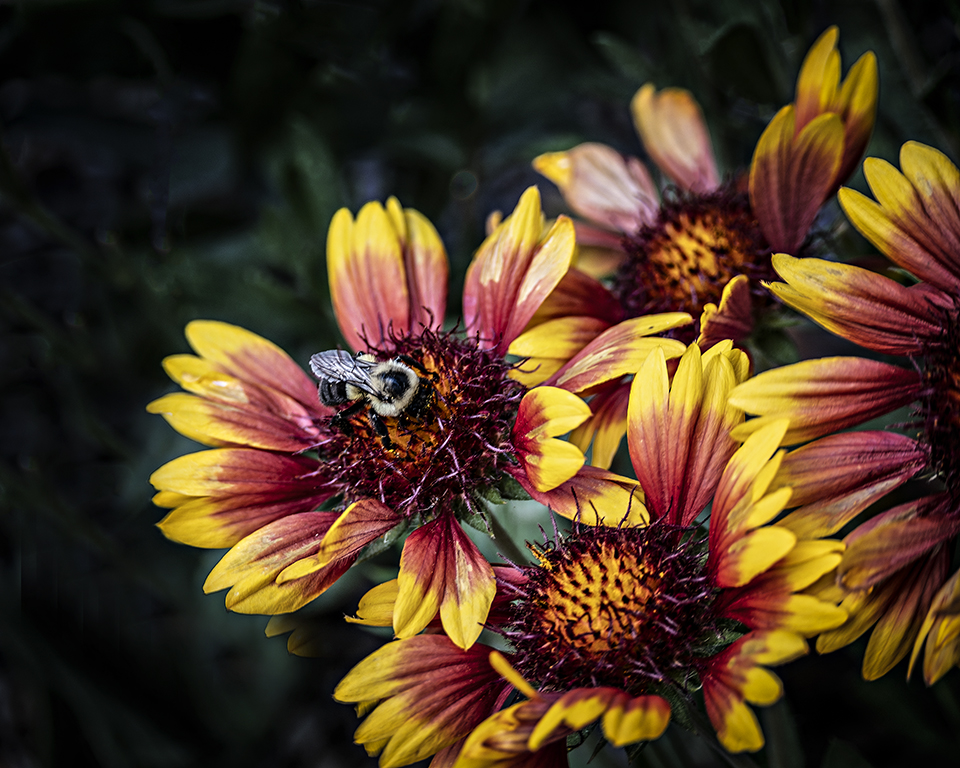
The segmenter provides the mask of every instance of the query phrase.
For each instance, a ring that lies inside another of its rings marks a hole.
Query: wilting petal
[[[355,221],[347,208],[339,209],[332,219],[327,237],[327,263],[331,297],[338,324],[347,344],[354,350],[366,349],[365,337],[372,346],[381,343],[391,325],[396,332],[406,334],[410,327],[408,286],[399,234],[380,202],[372,201],[360,208]]]
[[[409,319],[411,332],[418,333],[421,326],[439,329],[442,325],[446,310],[449,265],[445,249],[436,230],[428,219],[416,210],[402,208],[396,198],[392,197],[387,200],[386,210],[398,233],[402,249],[409,297]]]
[[[186,326],[185,335],[192,348],[203,358],[213,364],[221,371],[241,381],[250,382],[265,390],[274,389],[294,399],[311,411],[324,414],[328,411],[319,407],[315,385],[303,370],[282,350],[270,341],[240,327],[217,321],[193,320]],[[185,380],[180,382],[185,388],[190,389]]]
[[[767,632],[751,632],[712,659],[708,670],[703,676],[703,691],[707,712],[721,743],[729,752],[758,751],[765,741],[756,718],[745,702],[763,705],[773,704],[783,693],[778,678],[760,665],[781,664],[805,654],[808,650],[805,641],[795,633],[780,630]]]
[[[506,686],[487,661],[491,648],[478,644],[467,650],[459,649],[443,635],[424,635],[389,643],[370,655],[351,670],[335,689],[334,696],[340,702],[376,705],[355,733],[356,742],[365,746],[372,755],[381,752],[380,765],[389,768],[406,765],[428,757],[462,739],[495,710]]]
[[[548,380],[584,348],[609,328],[609,324],[603,320],[582,316],[571,316],[549,320],[526,331],[511,343],[508,353],[527,359],[520,365],[511,371],[509,375],[529,388],[534,387]]]
[[[570,219],[561,215],[546,235],[542,235],[543,221],[538,190],[532,186],[522,196],[515,210],[481,245],[468,269],[465,281],[463,303],[465,320],[468,331],[479,334],[481,345],[504,352],[532,318],[541,304],[559,283],[572,262],[575,246],[574,226]]]
[[[692,319],[689,314],[677,312],[652,315],[626,320],[600,334],[577,354],[554,376],[549,380],[550,384],[578,393],[608,381],[637,372],[649,354],[655,349],[662,349],[666,357],[678,357],[685,348],[681,342],[652,335],[691,323]]]
[[[798,259],[782,254],[774,254],[773,266],[787,284],[766,284],[772,293],[791,307],[805,314],[831,332],[865,347],[887,354],[912,355],[922,352],[927,345],[942,334],[941,322],[930,303],[938,298],[927,286],[906,287],[882,275],[853,266],[811,258]],[[946,301],[945,295],[938,304]]]
[[[589,317],[605,321],[608,326],[615,325],[624,319],[624,311],[618,299],[598,280],[575,267],[571,267],[541,305],[528,325],[528,329],[552,319],[576,316]],[[578,230],[577,242],[582,246]]]
[[[719,177],[708,131],[699,105],[688,91],[676,88],[668,88],[657,93],[654,85],[648,82],[635,95],[631,103],[631,111],[635,126],[647,152],[660,169],[681,187],[695,193],[709,193],[719,186]]]
[[[927,685],[932,685],[960,661],[960,571],[956,571],[949,580],[945,582],[934,597],[914,644],[908,671],[908,678],[912,671],[922,647],[924,651],[924,679]]]
[[[914,371],[867,359],[851,357],[834,357],[806,361],[764,372],[737,386],[730,396],[730,404],[762,418],[747,421],[733,433],[735,438],[742,438],[775,418],[788,418],[791,426],[784,439],[784,444],[794,444],[857,425],[907,404],[919,395],[922,383],[919,375]]]
[[[447,513],[414,531],[405,542],[400,562],[399,591],[394,613],[394,631],[399,638],[411,637],[424,629],[439,611],[444,630],[458,647],[469,648],[479,636],[496,592],[493,569],[462,529],[452,514]]]
[[[393,579],[369,590],[360,600],[356,617],[344,616],[345,621],[369,626],[392,627],[394,610],[399,591],[398,579]]]
[[[590,416],[590,408],[585,402],[575,395],[562,389],[544,386],[534,388],[525,395],[520,405],[513,433],[513,444],[530,483],[539,491],[549,491],[572,478],[583,465],[585,459],[580,449],[570,443],[556,438],[578,426]]]
[[[834,534],[874,502],[926,467],[928,462],[927,452],[917,441],[894,432],[858,431],[827,436],[787,454],[782,463],[771,488],[788,487],[792,489],[791,506],[799,507],[778,523],[804,540]]]
[[[208,576],[204,584],[204,592],[209,593],[230,587],[226,600],[227,609],[243,613],[276,614],[295,611],[324,592],[349,568],[355,558],[339,560],[302,578],[279,584],[276,577],[288,566],[304,558],[312,557],[318,549],[322,538],[337,517],[336,512],[313,512],[291,515],[268,524],[239,542],[222,558]]]
[[[565,739],[571,730],[561,726],[550,737],[549,741],[532,753],[528,745],[530,733],[556,697],[556,693],[520,702],[494,714],[476,728],[466,740],[454,768],[568,768]]]
[[[570,441],[585,453],[592,443],[591,465],[608,470],[627,430],[627,420],[630,384],[623,382],[603,389],[592,397],[589,403],[593,415],[570,434]]]
[[[772,250],[794,252],[803,241],[821,206],[832,192],[843,152],[843,128],[840,118],[834,114],[823,114],[813,119],[795,136],[795,117],[792,105],[787,105],[775,116],[760,137],[751,164],[749,180],[750,202],[766,239]]]
[[[377,500],[365,498],[351,504],[339,515],[316,549],[316,556],[312,558],[305,558],[287,568],[278,577],[279,582],[300,578],[331,563],[345,558],[356,557],[363,548],[398,525],[402,518],[391,509]]]
[[[668,725],[670,717],[670,705],[659,696],[633,697],[621,690],[609,687],[573,689],[563,694],[540,719],[530,736],[528,746],[533,750],[538,749],[562,727],[570,731],[577,731],[602,718],[604,735],[615,747],[642,741],[649,741],[660,737]]]
[[[727,283],[723,289],[719,306],[709,303],[705,305],[700,320],[700,334],[696,343],[702,350],[706,350],[718,343],[728,339],[737,343],[745,339],[753,329],[752,303],[749,279],[744,275],[739,275]]]
[[[595,143],[584,143],[564,152],[554,152],[538,156],[532,163],[536,170],[558,186],[566,202],[574,212],[600,225],[627,234],[632,234],[642,226],[652,223],[659,209],[659,197],[657,189],[645,166],[635,157],[625,157],[606,145]]]
[[[897,506],[875,517],[860,526],[844,540],[848,547],[838,570],[840,582],[846,589],[868,589],[914,560],[946,542],[960,532],[960,518],[949,514],[949,501],[941,495],[921,499]]]
[[[645,525],[649,520],[640,485],[635,481],[596,467],[584,466],[574,477],[550,491],[540,492],[530,482],[526,475],[518,472],[513,475],[532,497],[558,514],[569,519],[578,521],[585,525],[630,526]]]
[[[885,607],[869,639],[865,653],[862,673],[865,680],[876,680],[888,672],[908,654],[913,645],[934,597],[944,582],[949,571],[950,556],[946,551],[940,550],[917,562],[916,566],[904,582],[901,589],[891,595],[892,599]]]

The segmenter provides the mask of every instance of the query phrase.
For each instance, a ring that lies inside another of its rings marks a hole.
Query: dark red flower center
[[[540,565],[523,569],[528,579],[504,633],[516,647],[515,666],[526,678],[539,684],[542,690],[563,690],[583,686],[613,686],[637,695],[670,683],[684,684],[697,674],[704,644],[719,637],[718,618],[714,610],[715,596],[704,567],[700,541],[682,541],[683,529],[657,524],[644,528],[580,528],[552,548],[534,550]]]
[[[429,519],[457,499],[476,512],[475,495],[496,481],[516,460],[511,435],[519,402],[526,389],[508,376],[512,366],[491,351],[478,348],[475,340],[462,338],[454,333],[438,333],[426,329],[420,336],[394,337],[383,347],[366,350],[378,361],[395,361],[415,373],[416,393],[397,415],[380,415],[374,402],[366,397],[341,408],[329,421],[327,438],[319,448],[320,457],[346,502],[361,498],[377,498],[403,516],[423,515]],[[386,382],[392,390],[406,385],[391,378]]]
[[[926,386],[919,408],[919,413],[924,423],[925,441],[930,451],[930,463],[937,475],[955,499],[960,499],[960,306],[941,311],[943,335],[925,350],[924,378]]]
[[[745,193],[735,191],[732,187],[724,187],[714,193],[698,195],[678,193],[672,200],[664,200],[656,221],[622,240],[628,255],[616,278],[617,293],[624,308],[631,317],[668,311],[685,311],[698,318],[707,303],[719,303],[723,287],[734,277],[743,273],[753,279],[758,291],[760,283],[755,280],[773,278],[769,249]]]

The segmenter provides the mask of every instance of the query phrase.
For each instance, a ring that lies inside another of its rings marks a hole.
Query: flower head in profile
[[[805,638],[843,623],[845,611],[800,592],[837,565],[843,545],[832,541],[800,541],[789,530],[769,523],[789,504],[790,489],[770,487],[784,453],[777,450],[787,422],[773,422],[740,445],[731,435],[743,413],[727,404],[727,394],[747,376],[747,358],[727,342],[702,355],[695,344],[684,353],[671,382],[663,352],[651,352],[634,381],[630,402],[629,447],[645,501],[640,514],[628,503],[616,512],[625,521],[619,526],[575,525],[572,531],[543,546],[532,546],[535,564],[498,568],[498,594],[487,623],[509,643],[503,653],[484,653],[480,643],[465,654],[440,634],[393,641],[360,663],[335,690],[337,700],[358,703],[367,717],[355,736],[389,768],[440,753],[434,765],[481,766],[566,765],[566,737],[597,723],[614,747],[655,739],[663,733],[676,706],[696,712],[695,694],[702,690],[707,715],[724,747],[732,752],[760,749],[764,738],[749,704],[769,705],[781,697],[781,683],[768,668],[807,652]],[[388,623],[394,586],[387,584],[373,590],[359,612],[366,623]],[[694,524],[707,507],[711,508],[708,534]],[[524,698],[508,705],[511,688]]]
[[[353,351],[320,352],[320,397],[307,375],[275,345],[247,331],[218,322],[191,322],[186,334],[197,355],[178,355],[165,359],[165,369],[188,393],[169,394],[149,405],[182,433],[215,448],[177,458],[153,473],[157,504],[172,509],[159,525],[169,538],[195,546],[230,549],[204,583],[206,592],[228,588],[227,606],[237,611],[274,614],[296,610],[332,585],[370,544],[384,536],[388,542],[404,535],[394,629],[399,637],[415,636],[439,611],[445,631],[460,647],[469,647],[479,634],[495,592],[493,570],[461,527],[461,521],[489,520],[485,498],[498,498],[518,483],[573,514],[571,499],[592,500],[607,495],[630,496],[635,482],[607,483],[609,473],[585,467],[581,451],[557,438],[584,420],[590,412],[573,391],[637,370],[639,356],[662,343],[674,356],[683,348],[676,342],[647,336],[691,320],[680,312],[625,325],[579,357],[567,387],[542,387],[528,392],[503,354],[568,268],[574,251],[574,227],[566,217],[545,228],[536,188],[523,194],[515,211],[482,244],[468,270],[464,290],[464,330],[443,330],[448,260],[435,229],[419,212],[402,209],[396,200],[365,205],[355,219],[345,208],[333,217],[328,238],[328,267],[334,311],[344,337]],[[388,390],[403,385],[414,394],[403,406],[388,407]],[[373,383],[383,371],[396,378]]]
[[[550,359],[556,366],[622,318],[669,311],[685,311],[700,320],[671,334],[687,342],[695,338],[704,349],[723,339],[745,340],[754,326],[754,303],[771,304],[759,281],[773,277],[769,254],[776,251],[796,252],[804,241],[822,205],[857,166],[872,131],[878,92],[876,58],[869,52],[860,57],[842,82],[837,29],[831,26],[813,45],[801,66],[794,102],[780,109],[758,141],[748,173],[722,182],[702,112],[689,92],[674,87],[659,91],[649,82],[638,91],[630,104],[634,122],[647,154],[675,187],[661,198],[651,174],[637,157],[625,157],[605,144],[589,143],[535,158],[534,167],[557,185],[570,208],[586,220],[577,223],[582,266],[590,272],[607,271],[612,259],[616,273],[607,286],[575,267],[571,269],[535,318],[536,325],[514,342],[514,352]],[[593,416],[571,439],[584,450],[593,441],[593,464],[607,468],[625,432],[628,384],[611,384],[592,393]],[[607,256],[590,259],[598,250]]]
[[[855,356],[812,360],[762,374],[735,391],[732,401],[762,418],[746,423],[747,429],[784,416],[791,420],[785,444],[813,441],[789,454],[780,481],[793,486],[803,505],[783,523],[802,537],[829,535],[839,530],[888,493],[920,473],[938,488],[862,522],[844,539],[847,546],[834,584],[827,587],[850,613],[849,623],[818,638],[819,651],[841,648],[872,628],[862,672],[869,680],[883,675],[910,653],[912,666],[923,652],[924,677],[930,685],[960,661],[957,573],[950,577],[950,563],[960,526],[960,357],[960,172],[939,150],[909,141],[900,152],[901,171],[881,159],[867,158],[863,171],[876,200],[849,189],[840,189],[839,201],[853,225],[893,262],[916,279],[906,284],[856,266],[776,254],[773,264],[784,282],[768,286],[775,296],[834,333],[875,352],[905,357],[904,367]],[[916,417],[910,436],[889,431],[840,432],[913,403]]]

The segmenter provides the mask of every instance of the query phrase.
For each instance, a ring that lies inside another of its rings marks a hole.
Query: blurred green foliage
[[[960,138],[960,10],[956,2],[693,0],[657,4],[434,0],[338,2],[279,0],[22,0],[0,6],[0,193],[0,355],[2,460],[0,490],[0,766],[328,766],[374,764],[352,743],[353,712],[330,701],[333,685],[379,641],[340,620],[369,584],[357,575],[309,609],[323,628],[315,660],[288,656],[281,640],[262,637],[265,619],[226,613],[220,596],[203,597],[200,586],[218,556],[167,543],[152,524],[162,516],[150,503],[149,474],[165,461],[196,447],[144,412],[145,403],[172,388],[159,367],[162,356],[186,350],[181,328],[197,316],[235,322],[272,339],[301,361],[338,341],[327,294],[324,255],[325,229],[335,209],[393,195],[428,215],[441,232],[452,260],[451,312],[456,315],[463,271],[491,210],[512,208],[524,187],[539,180],[528,164],[536,154],[592,139],[640,154],[626,105],[645,81],[690,88],[703,105],[724,170],[745,167],[765,122],[789,99],[802,54],[826,25],[840,25],[844,72],[865,49],[877,51],[881,75],[880,114],[869,153],[892,159],[908,138],[930,143],[956,159]],[[788,697],[763,715],[769,747],[753,759],[731,758],[731,764],[778,768],[955,764],[960,726],[957,671],[932,689],[903,681],[904,665],[876,684],[859,680],[860,646],[828,657],[804,659],[782,670]],[[638,765],[722,766],[722,758],[673,728],[667,737],[639,752]],[[558,193],[541,183],[548,212],[564,210]],[[835,211],[827,226],[844,229]]]

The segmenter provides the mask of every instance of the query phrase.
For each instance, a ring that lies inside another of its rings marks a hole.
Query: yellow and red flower
[[[198,547],[231,547],[203,585],[207,592],[229,588],[226,605],[236,611],[273,614],[296,610],[331,586],[374,540],[408,535],[403,546],[394,629],[399,637],[415,636],[439,612],[446,632],[460,647],[469,647],[479,634],[495,592],[493,570],[461,527],[461,520],[486,519],[485,497],[498,496],[511,476],[537,496],[557,500],[561,512],[565,496],[592,503],[634,492],[635,482],[599,483],[610,474],[583,467],[583,453],[555,437],[580,424],[590,412],[572,392],[637,370],[639,353],[664,344],[669,356],[683,351],[678,342],[645,337],[691,320],[678,312],[627,324],[571,363],[575,376],[564,384],[528,391],[504,353],[568,269],[574,250],[574,224],[563,216],[546,229],[535,187],[523,194],[515,211],[482,244],[468,270],[464,289],[465,331],[443,331],[448,260],[439,237],[427,219],[393,200],[365,205],[355,219],[344,208],[333,217],[328,238],[328,266],[333,307],[344,338],[353,349],[380,361],[403,359],[416,366],[427,395],[417,411],[374,419],[363,408],[322,406],[313,383],[283,351],[261,337],[226,323],[199,321],[189,324],[186,336],[197,354],[167,357],[164,368],[188,392],[166,395],[148,406],[185,435],[214,448],[174,459],[152,475],[158,505],[172,509],[159,526],[169,538]]]
[[[871,51],[862,56],[841,83],[836,26],[823,33],[807,54],[798,77],[795,100],[777,113],[758,140],[748,174],[722,183],[701,109],[689,92],[672,87],[658,92],[649,82],[638,91],[630,104],[635,126],[648,155],[676,188],[662,201],[649,171],[636,157],[625,157],[606,145],[590,143],[535,158],[533,167],[557,185],[571,209],[591,223],[577,222],[579,245],[593,255],[598,247],[608,256],[582,262],[590,272],[613,262],[619,265],[611,287],[573,267],[533,320],[539,324],[513,342],[515,352],[549,358],[554,367],[623,318],[680,310],[700,320],[671,334],[686,341],[696,338],[703,349],[725,339],[744,340],[753,328],[755,302],[770,303],[759,282],[773,277],[769,255],[775,251],[795,252],[802,244],[822,205],[848,176],[864,153],[874,122],[878,89],[876,60]],[[592,393],[593,416],[571,439],[584,450],[594,440],[592,464],[607,468],[626,430],[627,384],[612,383]]]
[[[911,141],[900,150],[901,172],[883,160],[867,158],[863,170],[876,201],[850,189],[840,189],[839,200],[850,221],[888,258],[918,280],[909,286],[857,266],[777,254],[772,263],[784,282],[768,286],[777,297],[832,332],[875,352],[909,358],[907,368],[853,356],[813,360],[761,374],[735,391],[732,402],[761,417],[746,424],[748,429],[769,419],[788,417],[791,425],[785,444],[814,441],[787,456],[783,481],[803,496],[803,505],[784,523],[801,537],[830,535],[840,529],[889,492],[923,471],[934,478],[942,490],[895,507],[860,524],[845,539],[847,546],[833,591],[851,614],[847,625],[819,637],[817,647],[823,652],[844,646],[873,627],[862,670],[868,680],[883,675],[912,651],[911,667],[926,642],[924,677],[930,685],[960,660],[960,645],[956,641],[956,575],[949,577],[950,558],[960,527],[960,391],[958,385],[960,334],[960,172],[940,151]],[[916,438],[890,432],[830,433],[858,425],[915,402]]]
[[[660,737],[669,722],[672,707],[702,689],[708,717],[724,747],[733,752],[760,749],[764,739],[749,703],[767,705],[782,694],[780,680],[766,668],[806,653],[805,638],[840,625],[847,616],[842,609],[801,592],[837,565],[844,545],[833,541],[800,541],[790,530],[770,523],[790,502],[790,489],[770,487],[785,452],[777,450],[787,426],[783,420],[767,425],[741,445],[730,435],[744,414],[727,403],[727,394],[747,376],[747,357],[728,342],[703,353],[693,344],[684,354],[671,381],[663,352],[652,352],[635,378],[630,397],[628,442],[643,495],[602,514],[624,520],[618,527],[576,524],[572,532],[533,550],[536,564],[497,569],[497,598],[487,624],[510,644],[500,655],[478,643],[466,654],[441,634],[402,639],[389,644],[356,666],[335,690],[337,700],[355,703],[367,717],[356,737],[389,768],[437,754],[432,766],[566,766],[565,737],[598,721],[606,739],[617,747]],[[364,623],[390,624],[391,585],[382,585],[360,607]],[[711,508],[708,535],[694,524],[707,507]],[[502,710],[511,687],[527,698]]]

